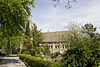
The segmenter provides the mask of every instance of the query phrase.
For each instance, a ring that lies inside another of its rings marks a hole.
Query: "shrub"
[[[0,57],[0,63],[2,59]]]
[[[18,56],[20,57],[19,58],[24,61],[31,67],[58,67],[57,64],[55,64],[49,61],[45,60],[43,60],[39,58],[33,56],[22,54]]]
[[[62,63],[62,67],[98,67],[100,63],[100,49],[98,45],[96,48],[96,44],[95,46],[91,46],[90,48],[86,46],[84,47],[78,48],[74,48],[67,51],[66,52],[63,56]],[[92,49],[91,50],[91,48],[92,48]]]
[[[50,57],[55,58],[58,56],[61,55],[61,53],[57,52],[56,52]]]
[[[5,56],[6,54],[6,52],[0,52],[0,56]]]

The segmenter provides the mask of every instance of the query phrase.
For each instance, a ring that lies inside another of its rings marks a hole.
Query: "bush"
[[[6,52],[0,52],[0,56],[5,56],[6,54]]]
[[[22,54],[18,56],[20,57],[19,58],[23,61],[24,61],[31,67],[58,67],[57,64],[55,64],[49,61],[45,60],[43,60],[39,58],[33,56]]]
[[[2,59],[0,57],[0,63]]]
[[[62,54],[58,52],[55,52],[52,56],[51,54],[51,58],[55,58],[60,55]]]
[[[63,56],[62,63],[62,67],[98,67],[100,63],[100,49],[98,45],[96,48],[96,45],[91,47],[90,48],[86,46],[84,47],[78,48],[74,48],[67,51],[66,52]],[[91,50],[91,48],[92,48],[92,49]]]

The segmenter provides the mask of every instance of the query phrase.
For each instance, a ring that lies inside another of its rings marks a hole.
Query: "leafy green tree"
[[[22,45],[25,40],[26,42],[25,36],[23,35],[19,36],[13,37],[11,39],[11,47],[10,45],[11,49],[11,53],[14,54],[16,54],[21,53],[21,52],[23,45]]]
[[[16,38],[15,37],[11,37],[10,44],[10,53],[12,54],[16,54],[20,51],[19,50],[20,44],[19,46],[20,41]]]
[[[99,41],[99,33],[96,33],[96,27],[95,27],[90,23],[88,24],[84,24],[86,25],[82,26],[82,33],[85,35],[87,35],[89,39],[87,40],[89,44],[91,42],[94,43],[95,42],[96,43],[98,39]],[[93,40],[89,42],[88,40]]]
[[[1,53],[5,53],[6,55],[7,48],[6,44],[7,46],[7,39],[5,38],[1,40],[0,41],[0,47]]]
[[[99,62],[100,64],[100,42],[96,42],[98,43],[99,43],[99,44],[93,43],[92,43],[88,46],[87,47],[88,43],[87,45],[85,44],[82,45],[82,42],[81,45],[80,43],[81,47],[77,47],[70,49],[67,51],[66,52],[63,56],[62,61],[62,67],[98,67],[100,65]]]
[[[86,24],[84,27],[83,25],[81,30],[84,32],[79,31],[78,33],[81,33],[82,37],[81,35],[81,38],[78,38],[79,35],[74,37],[71,38],[70,41],[71,42],[73,42],[69,45],[73,45],[75,46],[70,46],[70,49],[66,51],[64,55],[63,56],[62,63],[62,67],[98,67],[99,66],[100,58],[100,45],[99,36],[98,38],[99,34],[95,33],[96,29],[97,28],[94,28],[92,24]],[[91,35],[92,32],[93,35]],[[73,36],[75,35],[73,33],[73,35]],[[72,29],[70,30],[72,31]],[[72,35],[72,34],[69,34],[71,35]],[[77,29],[76,30],[77,32]],[[73,32],[74,33],[76,32]],[[75,40],[76,39],[78,40]]]
[[[29,24],[31,23],[29,22],[27,22],[26,25],[25,32],[25,36],[26,34],[29,38],[31,36],[31,32]]]
[[[82,27],[83,31],[82,29],[82,32],[88,34],[91,38],[94,37],[96,29],[96,26],[94,29],[94,26],[90,23],[91,24],[86,24],[83,26]]]
[[[27,41],[25,43],[27,44],[25,44],[29,50],[30,46],[31,47],[30,43],[31,45],[31,34],[30,25],[29,27],[30,22],[27,22],[26,25],[25,33]]]
[[[19,30],[20,31],[24,30],[22,29],[25,28],[25,23],[28,19],[28,16],[31,15],[30,9],[29,6],[30,5],[34,6],[33,1],[35,0],[0,0],[0,30],[2,33],[3,38],[7,38],[8,42],[7,47],[7,55],[9,55],[10,49],[9,51],[10,47],[10,37],[15,36],[19,34]]]
[[[83,35],[81,31],[81,26],[76,22],[70,22],[66,25],[66,29],[65,27],[66,31],[62,32],[63,33],[59,35],[62,42],[63,41],[64,42],[63,45],[65,45],[69,47],[74,47],[79,46],[78,43],[80,43],[83,37]]]

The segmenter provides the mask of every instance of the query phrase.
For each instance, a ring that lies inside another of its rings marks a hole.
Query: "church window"
[[[55,45],[55,48],[57,48],[57,45]]]

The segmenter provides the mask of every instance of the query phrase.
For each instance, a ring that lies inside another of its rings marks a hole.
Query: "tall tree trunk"
[[[10,40],[8,38],[7,49],[7,56],[11,55],[10,54]]]

